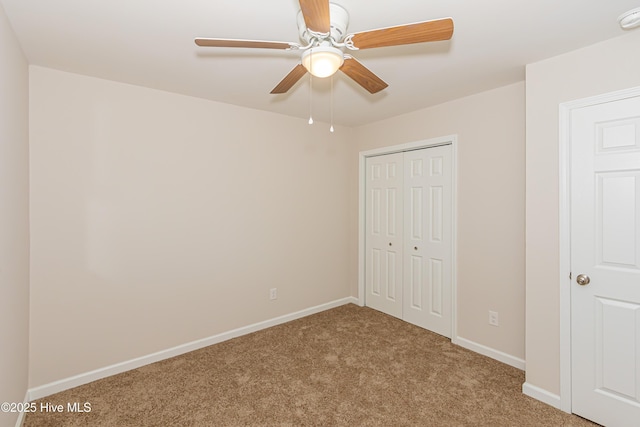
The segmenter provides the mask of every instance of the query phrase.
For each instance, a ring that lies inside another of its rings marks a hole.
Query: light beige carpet
[[[24,426],[366,426],[594,426],[589,421],[562,412],[521,394],[524,375],[522,371],[456,346],[443,337],[368,308],[346,305],[92,383],[45,398],[40,401],[66,405],[70,402],[90,402],[92,412],[50,414],[39,412],[27,415]]]

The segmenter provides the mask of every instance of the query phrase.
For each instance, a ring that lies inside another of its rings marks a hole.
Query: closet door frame
[[[451,336],[453,341],[457,335],[457,249],[457,135],[446,136],[363,151],[359,153],[359,203],[358,226],[358,303],[361,307],[365,305],[365,270],[366,206],[365,202],[366,188],[366,158],[376,156],[445,145],[451,145],[452,163],[451,177],[452,205],[451,214],[452,234],[451,257],[452,263],[451,270]]]

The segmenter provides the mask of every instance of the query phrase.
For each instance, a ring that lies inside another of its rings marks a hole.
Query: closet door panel
[[[403,157],[402,153],[366,158],[366,194],[365,198],[366,208],[366,216],[365,301],[366,305],[396,317],[402,318],[403,254]]]
[[[411,274],[405,274],[404,289],[403,319],[407,321],[451,338],[451,268],[452,262],[451,243],[451,146],[442,146],[408,152],[404,153],[404,181],[405,193],[409,195],[405,200],[405,210],[404,269]]]

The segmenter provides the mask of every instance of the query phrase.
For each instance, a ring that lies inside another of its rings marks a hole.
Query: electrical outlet
[[[270,291],[270,300],[274,300],[277,299],[277,288],[271,288]]]
[[[493,311],[489,311],[489,324],[493,326],[499,326],[499,319],[498,312]]]

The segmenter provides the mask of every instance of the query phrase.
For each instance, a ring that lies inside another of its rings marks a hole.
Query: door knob
[[[576,280],[579,285],[584,286],[588,285],[590,282],[590,277],[584,274],[581,274],[577,276]]]

